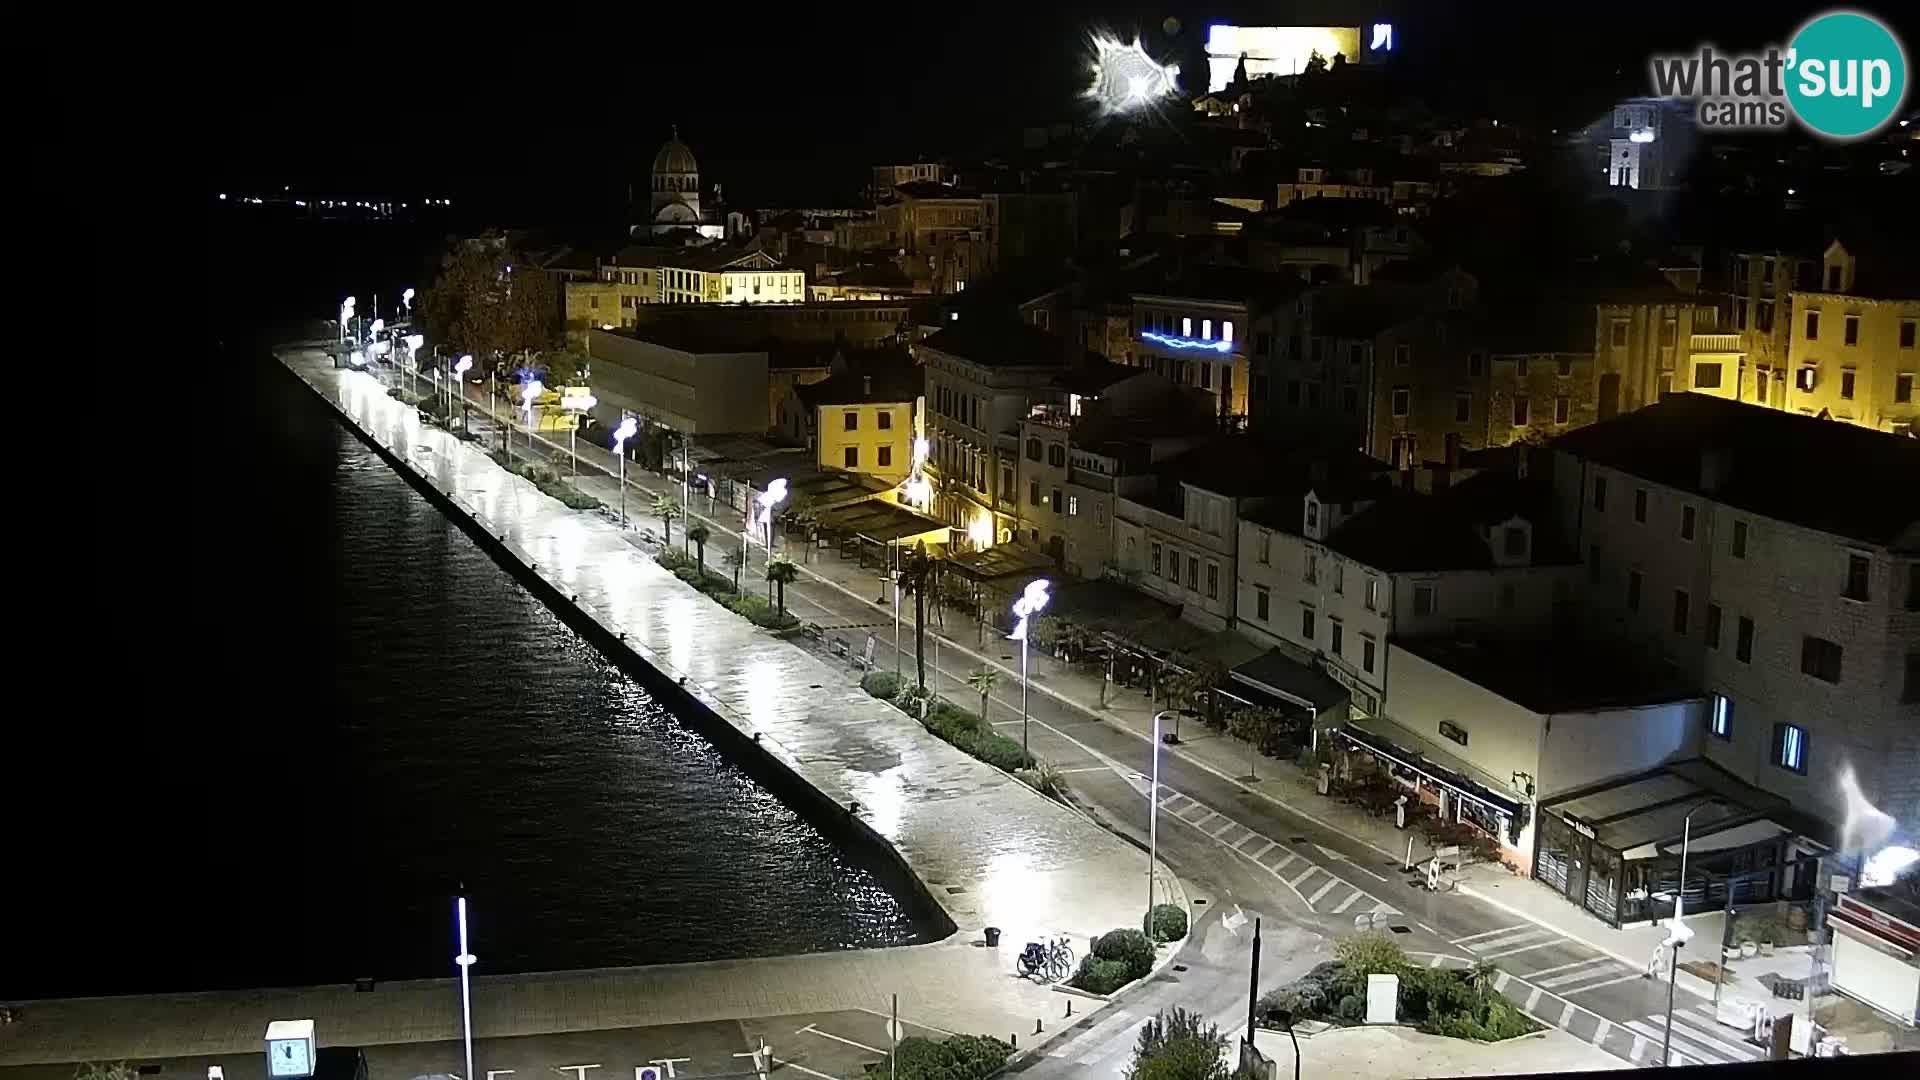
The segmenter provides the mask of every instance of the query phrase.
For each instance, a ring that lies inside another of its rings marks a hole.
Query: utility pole
[[[1259,995],[1258,991],[1261,944],[1261,919],[1256,915],[1252,943],[1247,1030],[1246,1039],[1249,1045],[1253,1045],[1254,1035],[1256,1028],[1256,1012]]]

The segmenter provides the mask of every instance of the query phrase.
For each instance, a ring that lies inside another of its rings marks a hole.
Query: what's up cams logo
[[[1814,134],[1838,142],[1873,136],[1893,118],[1905,100],[1908,80],[1907,56],[1899,38],[1880,19],[1855,11],[1833,11],[1818,15],[1801,26],[1786,47],[1770,46],[1758,53],[1723,53],[1706,44],[1693,53],[1655,55],[1648,60],[1654,95],[1694,101],[1696,123],[1701,130],[1784,130],[1793,118]]]

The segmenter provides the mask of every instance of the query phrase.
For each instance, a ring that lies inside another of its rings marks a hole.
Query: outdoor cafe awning
[[[1345,687],[1323,673],[1296,661],[1276,648],[1229,670],[1229,684],[1221,688],[1242,697],[1264,696],[1291,708],[1308,710],[1316,716],[1329,712],[1348,700],[1349,692]],[[1253,704],[1268,705],[1264,700]]]
[[[1467,776],[1461,769],[1437,760],[1430,754],[1407,746],[1381,732],[1350,724],[1333,732],[1391,764],[1407,770],[1455,793],[1517,821],[1523,818],[1523,803]]]
[[[1054,571],[1054,563],[1051,557],[1042,552],[1019,543],[1007,543],[980,550],[958,554],[946,561],[949,570],[977,583],[987,583],[1010,578],[1027,578],[1047,576]]]
[[[847,535],[856,536],[881,544],[899,542],[904,544],[922,540],[930,544],[946,544],[951,527],[945,523],[903,508],[896,504],[873,499],[834,507],[818,514],[821,528]]]

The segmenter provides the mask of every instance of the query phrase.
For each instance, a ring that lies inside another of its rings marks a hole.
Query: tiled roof
[[[844,365],[826,380],[795,387],[795,392],[808,407],[860,404],[911,402],[924,393],[925,378],[923,369],[912,361],[903,349],[887,349],[859,353],[848,351],[836,356],[836,363]]]
[[[1552,443],[1556,450],[1674,488],[1703,495],[1703,460],[1712,454],[1720,478],[1710,498],[1750,512],[1870,544],[1920,551],[1920,440],[1878,432],[1848,423],[1800,415],[1684,392],[1650,406],[1573,431]]]
[[[1069,344],[1064,339],[1025,323],[1008,320],[964,318],[922,341],[921,347],[938,351],[989,367],[1027,367],[1067,366]],[[1087,362],[1106,363],[1105,359],[1087,351]]]

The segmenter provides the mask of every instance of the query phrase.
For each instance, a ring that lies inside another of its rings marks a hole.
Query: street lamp
[[[401,298],[406,315],[410,318],[411,308],[411,302],[415,295],[415,288],[409,287],[403,291]]]
[[[1693,814],[1706,807],[1721,805],[1721,800],[1716,797],[1705,800],[1688,811],[1683,820],[1683,834],[1679,866],[1679,880],[1675,891],[1672,922],[1667,939],[1662,944],[1661,948],[1671,948],[1672,954],[1669,969],[1669,994],[1666,1014],[1662,1061],[1663,1066],[1671,1066],[1671,1043],[1675,990],[1677,979],[1678,951],[1693,937],[1693,932],[1682,924],[1686,864],[1690,839],[1690,825]],[[1732,889],[1732,882],[1728,881],[1728,888]],[[1725,963],[1724,955],[1719,962]]]
[[[424,336],[419,334],[409,334],[403,339],[408,349],[408,367],[409,381],[408,386],[409,392],[417,392],[417,353],[425,345]]]
[[[1026,751],[1028,744],[1028,644],[1030,619],[1044,609],[1049,600],[1048,589],[1051,583],[1046,579],[1037,579],[1027,584],[1022,595],[1012,606],[1012,611],[1018,620],[1008,639],[1020,641],[1021,645],[1021,690],[1022,747]]]
[[[774,549],[774,530],[772,520],[772,514],[775,507],[786,499],[788,492],[787,480],[783,478],[776,478],[769,481],[767,489],[755,498],[760,507],[757,521],[766,528],[767,557],[770,562]]]
[[[469,970],[478,959],[469,950],[465,896],[458,896],[456,901],[459,942],[459,954],[454,958],[460,973],[463,1022],[463,1038],[467,1075],[470,1079],[474,1075],[472,1045]]]
[[[577,455],[576,451],[578,423],[579,416],[591,410],[598,401],[586,388],[569,387],[562,392],[562,409],[574,415],[574,420],[569,430],[569,453],[572,464],[572,481],[577,483]]]
[[[340,333],[340,341],[344,343],[347,338],[349,324],[354,314],[356,298],[350,295],[342,301],[339,311]]]
[[[624,445],[637,431],[637,423],[635,417],[629,414],[623,417],[613,434],[613,452],[619,460],[620,516],[623,529],[627,524],[626,509],[625,460]]]
[[[464,373],[472,368],[473,360],[471,354],[463,354],[457,361],[453,368],[453,378],[449,386],[449,393],[453,393],[453,387],[458,386],[459,390],[462,421],[462,436],[469,434],[467,418],[467,404],[464,389]]]
[[[1156,711],[1153,718],[1150,775],[1148,894],[1148,903],[1142,929],[1150,935],[1152,914],[1155,898],[1155,869],[1157,862],[1157,829],[1158,783],[1160,760],[1160,749],[1163,744],[1161,729],[1163,718],[1174,715],[1176,722],[1183,716],[1197,716],[1196,711],[1185,709]]]
[[[532,454],[534,445],[533,427],[534,423],[534,402],[544,390],[542,382],[537,379],[529,379],[522,387],[521,395],[526,416],[526,421],[528,436],[529,453]]]

